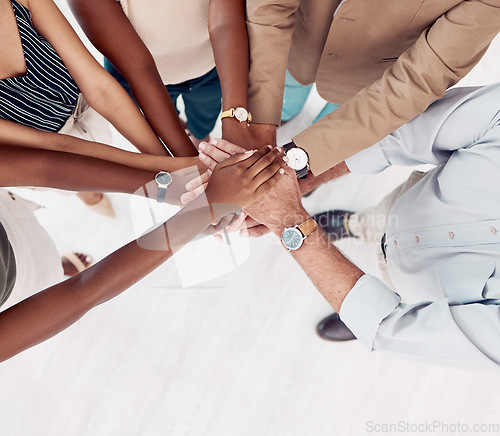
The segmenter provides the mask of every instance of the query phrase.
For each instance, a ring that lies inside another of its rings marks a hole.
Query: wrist
[[[269,222],[263,223],[275,234],[280,237],[285,229],[299,225],[306,221],[310,218],[309,214],[304,208],[300,207],[295,210],[291,210],[277,214],[271,214]]]

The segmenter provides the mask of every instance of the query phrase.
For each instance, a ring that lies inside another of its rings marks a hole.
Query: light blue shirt
[[[500,83],[480,88],[458,88],[448,91],[442,99],[433,103],[425,112],[378,143],[347,160],[348,167],[354,173],[377,173],[392,165],[418,165],[426,163],[437,165],[425,177],[396,201],[390,213],[386,245],[388,271],[398,295],[376,278],[368,275],[361,277],[345,299],[340,312],[341,318],[367,348],[438,365],[452,366],[469,370],[500,371],[500,273],[495,270],[500,261]]]

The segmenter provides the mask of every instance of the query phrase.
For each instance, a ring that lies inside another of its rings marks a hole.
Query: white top
[[[5,229],[14,252],[17,271],[16,282],[12,294],[1,309],[3,310],[31,295],[61,281],[63,277],[63,270],[61,260],[53,241],[36,219],[34,212],[39,206],[32,202],[24,199],[17,194],[10,194],[6,189],[0,189],[0,220]]]
[[[164,84],[176,84],[202,76],[215,67],[215,63],[208,30],[208,11],[210,0],[120,0],[123,9],[136,31],[152,54]]]
[[[470,370],[500,371],[500,273],[495,269],[500,260],[500,83],[481,88],[457,88],[449,91],[444,98],[432,104],[426,112],[370,148],[345,161],[353,173],[377,173],[392,165],[416,165],[427,163],[437,165],[424,178],[398,199],[391,210],[386,245],[388,273],[398,293],[394,293],[376,277],[364,275],[347,296],[341,308],[340,316],[358,338],[369,348],[438,365],[452,366]]]

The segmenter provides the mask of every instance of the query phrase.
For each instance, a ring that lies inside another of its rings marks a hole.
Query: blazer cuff
[[[341,307],[339,315],[341,319],[349,328],[362,344],[370,350],[373,350],[373,344],[380,324],[400,303],[401,299],[399,295],[393,292],[380,280],[373,276],[365,274],[357,281],[355,285],[345,298]]]

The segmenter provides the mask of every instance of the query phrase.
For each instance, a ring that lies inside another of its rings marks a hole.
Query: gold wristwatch
[[[302,245],[307,236],[313,232],[318,228],[318,225],[314,219],[311,218],[299,225],[292,227],[284,229],[282,236],[280,240],[283,246],[289,251],[294,251],[299,249]]]
[[[239,121],[240,123],[245,122],[246,122],[248,127],[252,120],[252,117],[251,113],[247,111],[248,110],[242,107],[237,107],[235,108],[231,108],[221,113],[221,120],[225,118],[232,117]]]

